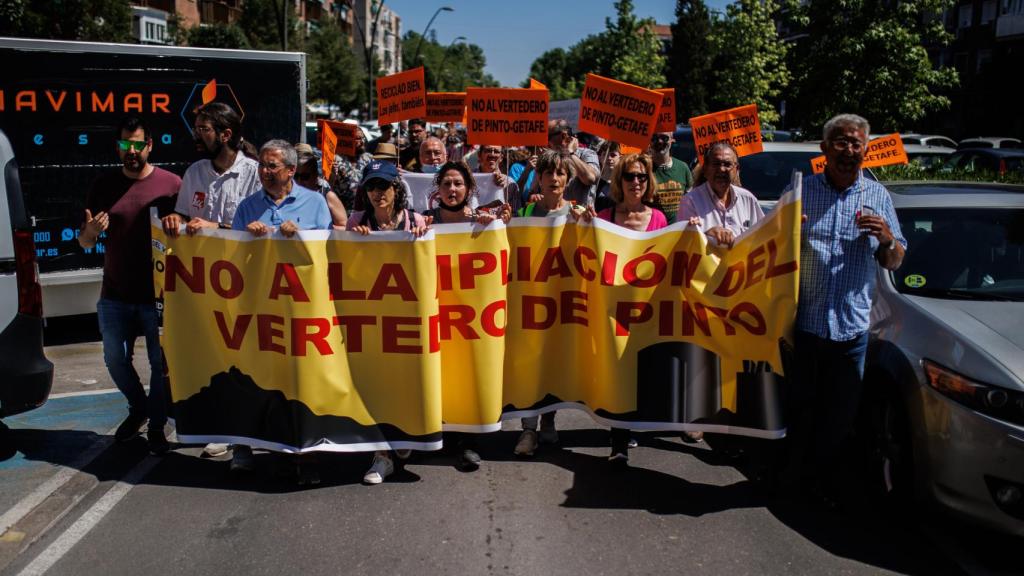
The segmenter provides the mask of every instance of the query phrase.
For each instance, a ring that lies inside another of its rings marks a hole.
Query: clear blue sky
[[[441,6],[451,6],[454,12],[441,12],[432,25],[439,43],[446,45],[458,36],[465,36],[468,42],[479,45],[484,51],[487,62],[486,70],[504,86],[514,87],[527,78],[532,61],[545,51],[558,47],[567,48],[588,35],[605,30],[605,18],[614,16],[613,0],[385,0],[385,4],[402,18],[402,34],[410,30],[421,34],[434,12]],[[675,18],[675,0],[634,0],[634,10],[638,17],[650,17],[660,24],[671,24]],[[705,0],[712,9],[722,9],[727,0]]]

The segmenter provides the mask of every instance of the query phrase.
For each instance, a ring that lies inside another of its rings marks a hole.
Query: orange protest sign
[[[643,152],[642,148],[626,145],[622,144],[624,145],[620,145],[620,154],[624,156],[631,154],[638,154]]]
[[[718,142],[726,142],[732,145],[739,156],[743,156],[758,153],[763,150],[760,125],[756,104],[748,105],[697,117],[690,119],[698,160],[702,163],[704,154],[711,145]]]
[[[662,99],[658,114],[655,131],[658,132],[674,132],[676,125],[676,115],[675,92],[673,87],[654,90],[662,94]]]
[[[378,122],[382,124],[387,123],[393,123],[412,118],[425,116],[426,110],[426,93],[423,66],[414,69],[379,78],[376,83],[378,103]]]
[[[356,155],[356,145],[355,140],[360,128],[356,124],[348,123],[330,123],[337,137],[336,154],[352,157]]]
[[[862,166],[864,168],[869,168],[899,164],[907,164],[909,160],[899,133],[895,133],[873,139],[869,141]],[[823,172],[826,164],[826,156],[822,155],[811,159],[812,171],[817,174]]]
[[[467,139],[469,144],[513,146],[543,146],[547,144],[548,98],[548,90],[505,88],[467,88]]]
[[[529,89],[535,89],[548,90],[547,86],[531,77],[529,80]]]
[[[655,131],[655,125],[662,100],[662,94],[630,84],[588,73],[580,102],[579,130],[625,144],[644,148],[649,145],[651,137]]]
[[[465,118],[466,98],[466,92],[428,92],[426,96],[426,108],[425,119],[429,122],[463,122]]]
[[[336,153],[337,137],[334,132],[328,121],[318,120],[318,127],[319,141],[322,154],[322,171],[325,179],[329,179],[332,171],[334,158]]]

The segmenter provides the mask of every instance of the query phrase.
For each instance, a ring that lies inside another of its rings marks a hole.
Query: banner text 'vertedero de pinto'
[[[441,429],[483,432],[497,430],[501,420],[559,408],[585,408],[600,424],[652,430],[708,430],[774,438],[786,432],[781,416],[783,349],[795,318],[800,202],[784,199],[768,218],[754,226],[730,251],[709,247],[701,233],[678,225],[653,233],[634,233],[599,220],[592,225],[573,225],[559,219],[518,219],[509,224],[438,226],[422,240],[397,231],[364,237],[342,232],[303,232],[300,239],[255,239],[243,233],[218,231],[193,237],[165,238],[158,225],[153,227],[156,280],[166,310],[164,339],[179,435],[188,442],[238,441],[280,450],[362,450],[386,448],[438,449]]]

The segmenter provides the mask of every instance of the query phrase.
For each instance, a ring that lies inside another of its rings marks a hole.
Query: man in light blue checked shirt
[[[836,506],[841,446],[854,425],[861,397],[870,312],[877,274],[876,264],[893,271],[901,265],[906,246],[888,190],[878,182],[865,178],[861,172],[870,130],[868,122],[860,116],[844,113],[829,120],[824,127],[821,147],[827,163],[824,173],[803,178],[802,205],[806,220],[802,226],[799,299],[795,339],[798,367],[795,412],[790,431],[795,460],[802,481],[807,482],[828,507]]]

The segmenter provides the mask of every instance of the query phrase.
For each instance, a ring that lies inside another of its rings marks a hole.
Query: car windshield
[[[793,171],[797,170],[806,175],[811,172],[811,159],[818,156],[820,152],[807,151],[805,152],[764,152],[742,157],[740,161],[740,178],[742,187],[748,189],[760,200],[777,200],[788,185]]]
[[[908,250],[902,266],[891,275],[897,288],[901,293],[941,298],[1024,301],[1024,209],[979,209],[921,208],[899,210],[898,215],[902,231],[908,242]]]

